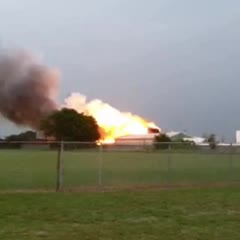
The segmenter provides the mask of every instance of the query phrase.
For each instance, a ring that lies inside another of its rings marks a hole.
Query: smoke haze
[[[57,105],[55,99],[57,91],[59,75],[57,71],[41,64],[33,54],[27,51],[2,51],[0,54],[0,113],[6,118],[18,125],[28,126],[34,129],[38,129],[41,119],[49,113],[57,108]]]

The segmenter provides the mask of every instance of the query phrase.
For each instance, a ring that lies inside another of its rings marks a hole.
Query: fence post
[[[60,144],[58,151],[57,166],[57,176],[56,187],[56,191],[58,192],[62,190],[63,178],[63,164],[62,159],[63,161],[62,157],[63,153],[64,143],[65,142],[61,141]]]
[[[230,172],[232,170],[233,166],[233,147],[231,142],[230,147]]]
[[[167,163],[168,174],[170,174],[171,170],[171,157],[169,152],[168,156]]]
[[[99,148],[99,157],[98,161],[99,159],[98,164],[98,186],[101,187],[102,185],[102,160],[103,162],[102,155],[103,151],[102,147],[102,143],[100,143]]]

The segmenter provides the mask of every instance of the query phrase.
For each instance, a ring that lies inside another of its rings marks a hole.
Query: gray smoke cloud
[[[41,64],[39,60],[31,53],[22,49],[21,51],[5,51],[0,52],[0,111],[1,115],[18,125],[24,126],[28,126],[34,129],[38,129],[41,119],[57,108],[57,105],[55,99],[57,91],[59,75],[57,71]]]

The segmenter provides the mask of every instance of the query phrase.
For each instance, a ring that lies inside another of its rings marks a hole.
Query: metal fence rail
[[[240,146],[232,145],[217,146],[216,149],[212,149],[207,145],[196,145],[189,143],[172,143],[146,144],[116,144],[108,145],[92,143],[68,142],[0,142],[0,191],[15,190],[55,190],[59,191],[85,188],[128,187],[172,185],[217,184],[223,184],[240,183]]]

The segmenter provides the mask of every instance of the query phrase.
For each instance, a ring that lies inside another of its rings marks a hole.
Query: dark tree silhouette
[[[63,141],[74,141],[89,142],[93,142],[97,141],[100,137],[99,128],[95,119],[91,116],[87,116],[72,109],[63,108],[54,112],[44,119],[42,120],[40,130],[47,136],[55,137],[56,140]]]

